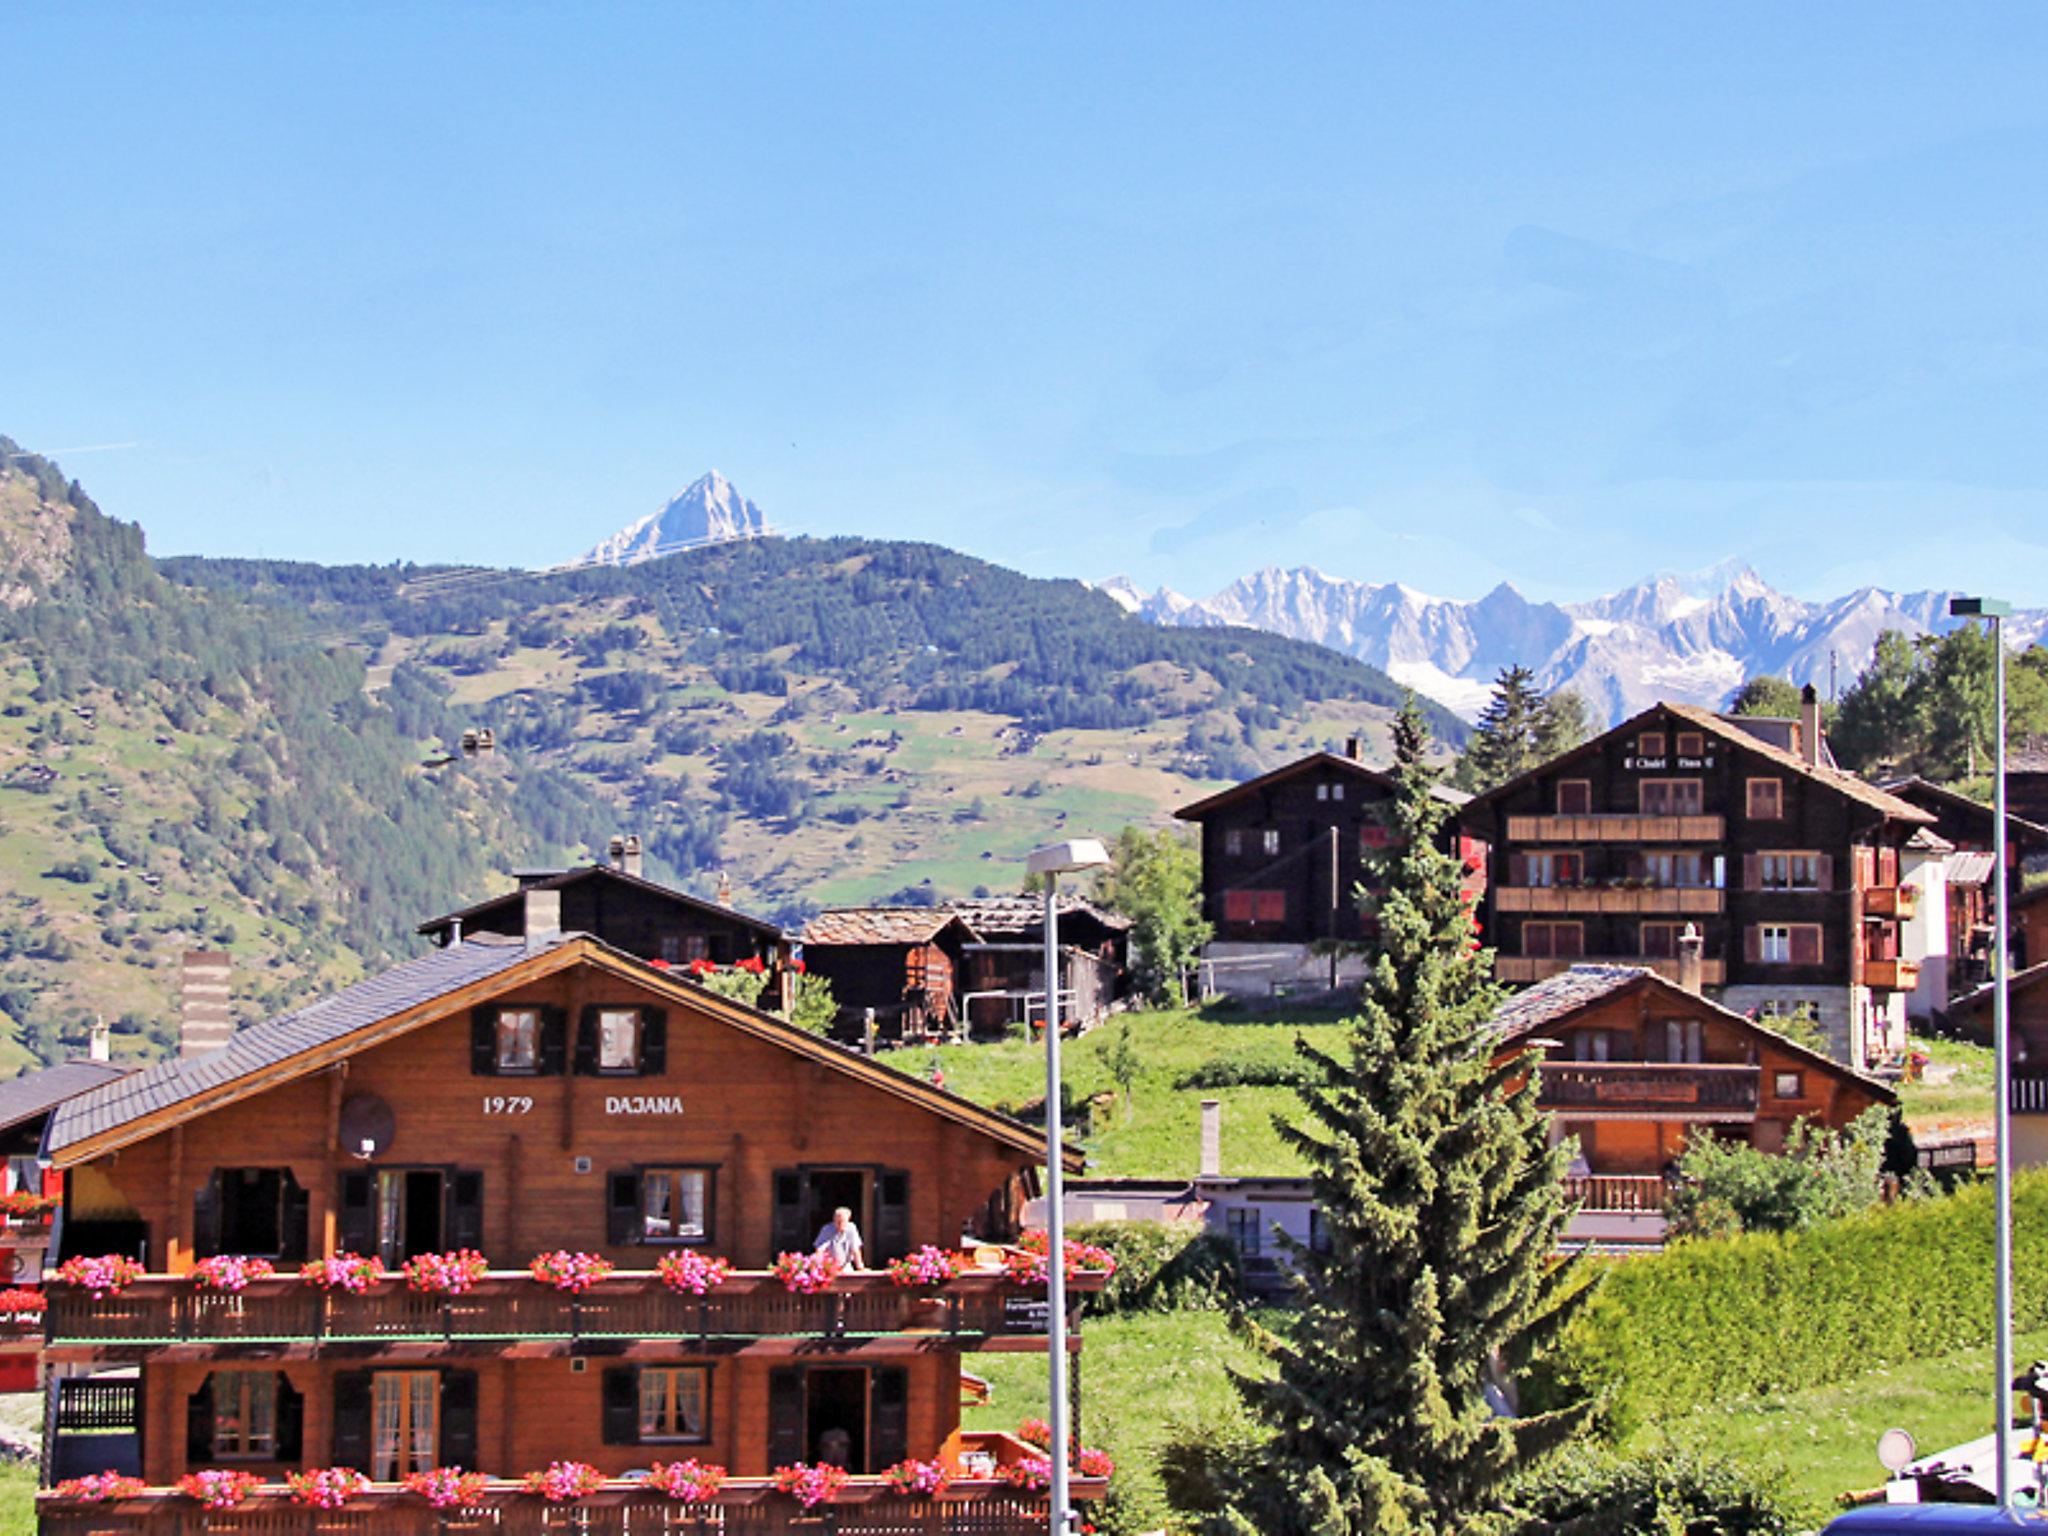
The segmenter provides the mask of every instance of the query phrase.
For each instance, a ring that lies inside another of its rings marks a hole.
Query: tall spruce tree
[[[1303,1307],[1277,1332],[1240,1320],[1268,1357],[1272,1374],[1239,1378],[1239,1391],[1268,1436],[1248,1463],[1220,1468],[1209,1531],[1239,1536],[1352,1536],[1483,1531],[1499,1522],[1504,1483],[1584,1427],[1590,1402],[1522,1419],[1494,1417],[1482,1392],[1499,1361],[1539,1356],[1585,1300],[1588,1276],[1554,1254],[1569,1213],[1562,1182],[1569,1148],[1550,1145],[1531,1072],[1492,1065],[1487,1022],[1498,1000],[1487,953],[1476,947],[1460,862],[1437,845],[1446,812],[1425,762],[1427,731],[1411,700],[1396,722],[1396,794],[1389,803],[1393,846],[1378,858],[1383,894],[1373,899],[1382,944],[1341,1051],[1297,1043],[1309,1077],[1299,1092],[1308,1123],[1279,1129],[1306,1161],[1327,1241],[1313,1249],[1287,1242]]]
[[[1589,738],[1592,724],[1583,698],[1565,689],[1547,696],[1536,686],[1533,672],[1517,664],[1498,673],[1490,700],[1477,721],[1471,740],[1456,764],[1453,778],[1458,787],[1477,793],[1504,783]]]

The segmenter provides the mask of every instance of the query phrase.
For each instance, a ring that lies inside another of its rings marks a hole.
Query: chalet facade
[[[801,939],[805,969],[830,981],[839,1012],[835,1034],[848,1041],[862,1040],[867,1013],[872,1010],[879,1038],[899,1041],[950,1036],[960,1016],[961,981],[966,974],[968,946],[980,938],[956,913],[937,907],[867,907],[828,909],[807,922]]]
[[[1771,1016],[1808,1015],[1823,1027],[1836,1058],[1860,1067],[1904,1048],[1907,999],[1919,970],[1901,935],[1918,893],[1903,881],[1907,841],[1934,821],[1931,814],[1821,763],[1817,700],[1808,689],[1809,719],[1792,752],[1749,734],[1739,724],[1685,704],[1662,704],[1475,800],[1465,808],[1464,822],[1492,850],[1486,924],[1501,981],[1526,986],[1589,960],[1639,965],[1676,979],[1681,935],[1690,927],[1703,936],[1702,981],[1707,992],[1735,1012]]]
[[[2048,736],[2031,736],[2021,747],[2008,749],[2006,781],[2008,811],[2041,825],[2048,825]]]
[[[1013,1240],[1044,1149],[1040,1133],[815,1038],[585,935],[531,932],[523,941],[474,936],[241,1034],[222,1051],[149,1069],[67,1100],[52,1114],[44,1151],[66,1173],[66,1250],[138,1256],[149,1273],[98,1300],[76,1285],[52,1288],[46,1342],[60,1404],[108,1366],[139,1367],[131,1445],[154,1491],[199,1468],[244,1468],[272,1481],[298,1469],[350,1465],[376,1480],[361,1531],[433,1531],[436,1512],[393,1486],[406,1474],[453,1465],[511,1479],[560,1459],[588,1462],[610,1477],[687,1456],[724,1466],[735,1483],[730,1518],[748,1533],[797,1529],[798,1504],[763,1491],[776,1466],[831,1460],[855,1475],[864,1513],[900,1529],[1017,1532],[1044,1526],[1043,1499],[996,1480],[991,1469],[1025,1454],[1015,1441],[959,1430],[964,1352],[1043,1348],[1043,1299],[984,1269],[935,1290],[905,1289],[877,1272],[844,1275],[819,1294],[800,1294],[765,1272],[780,1253],[807,1253],[836,1206],[852,1210],[872,1270],[919,1247]],[[162,1493],[106,1510],[46,1505],[46,1530],[180,1532],[193,1506]],[[890,1494],[875,1475],[911,1457],[950,1461],[972,1494],[957,1510]],[[490,1272],[457,1296],[422,1294],[388,1273],[409,1261],[465,1248],[485,1255]],[[608,1505],[566,1531],[676,1531],[660,1497],[616,1483]],[[530,1276],[528,1259],[556,1249],[602,1256],[618,1271],[575,1296]],[[718,1254],[740,1271],[700,1296],[671,1291],[654,1272],[664,1255]],[[298,1265],[344,1253],[366,1255],[388,1274],[359,1293],[304,1284]],[[280,1273],[231,1293],[195,1286],[194,1265],[217,1254],[265,1257]],[[60,1433],[50,1463],[69,1475],[106,1466],[111,1437]],[[501,1513],[539,1503],[496,1481],[483,1502]]]
[[[2020,1167],[2048,1166],[2048,957],[2008,976],[2011,1053],[2011,1129],[2013,1162]],[[1954,1003],[1952,1017],[1978,1038],[1988,1041],[1994,1036],[1993,984],[1987,983]]]
[[[964,948],[966,967],[961,997],[962,1015],[974,1035],[984,1038],[999,1037],[1013,1026],[1043,1019],[1045,986],[1043,898],[1035,895],[985,898],[948,905],[976,935]],[[1127,993],[1130,920],[1077,896],[1059,896],[1061,1020],[1081,1028],[1098,1020]]]
[[[2048,963],[2048,883],[2042,883],[2025,890],[2014,898],[2016,963],[2028,967]]]
[[[1391,842],[1383,807],[1395,792],[1392,774],[1364,765],[1354,738],[1343,755],[1321,751],[1174,811],[1200,828],[1204,915],[1215,931],[1204,953],[1205,981],[1214,990],[1259,997],[1283,988],[1328,986],[1356,980],[1362,972],[1364,947],[1377,932],[1374,917],[1360,911],[1353,893],[1369,880],[1368,857]],[[1474,837],[1452,828],[1446,837],[1478,876],[1485,856]],[[1441,786],[1434,792],[1452,807],[1462,807],[1468,796]]]

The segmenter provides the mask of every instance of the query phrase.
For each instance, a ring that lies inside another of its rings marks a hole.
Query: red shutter
[[[1746,961],[1753,964],[1760,961],[1762,947],[1760,925],[1752,924],[1744,928],[1744,953]]]
[[[1285,893],[1281,891],[1256,892],[1256,908],[1258,920],[1277,924],[1286,921],[1286,900]]]
[[[1234,924],[1245,923],[1252,920],[1253,912],[1251,893],[1242,890],[1226,892],[1224,898],[1224,916],[1226,922]]]
[[[1746,890],[1757,890],[1762,888],[1760,869],[1760,854],[1744,854],[1743,862],[1742,888]]]

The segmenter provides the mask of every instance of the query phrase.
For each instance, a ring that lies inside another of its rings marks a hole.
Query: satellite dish
[[[1878,1459],[1887,1470],[1896,1475],[1913,1462],[1917,1452],[1916,1442],[1909,1432],[1901,1428],[1890,1428],[1880,1436],[1877,1445]]]
[[[339,1139],[341,1147],[351,1154],[365,1159],[389,1150],[395,1135],[395,1116],[387,1102],[374,1093],[359,1093],[349,1097],[342,1103],[339,1119]]]

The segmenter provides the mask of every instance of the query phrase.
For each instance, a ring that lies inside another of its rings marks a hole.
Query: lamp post
[[[1069,1490],[1070,1458],[1067,1404],[1068,1373],[1065,1282],[1059,1007],[1060,972],[1057,933],[1058,880],[1062,874],[1106,866],[1111,862],[1100,840],[1075,839],[1040,847],[1027,857],[1027,873],[1045,878],[1044,896],[1046,1197],[1047,1205],[1049,1343],[1050,1507],[1049,1531],[1055,1536],[1067,1536],[1072,1528]]]
[[[1994,650],[1994,928],[1992,945],[1995,1079],[1995,1366],[1997,1385],[1995,1429],[1996,1495],[1999,1507],[2010,1508],[2012,1501],[2012,1457],[2011,1408],[2013,1372],[2010,1114],[2009,998],[2005,666],[2001,621],[2012,612],[2008,601],[1984,598],[1955,597],[1948,606],[1951,617],[1987,619]]]

